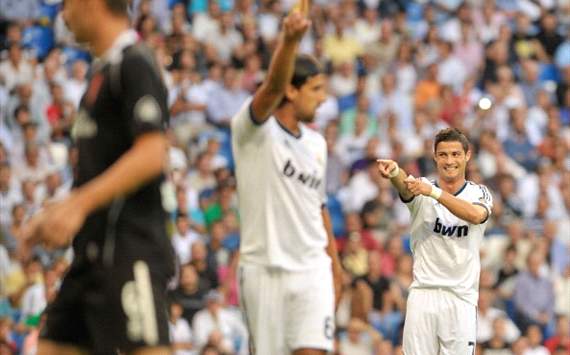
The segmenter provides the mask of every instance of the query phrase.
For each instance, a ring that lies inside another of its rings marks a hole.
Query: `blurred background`
[[[481,249],[481,269],[477,355],[569,355],[570,349],[570,0],[313,0],[311,13],[312,27],[300,45],[300,52],[312,54],[322,62],[329,76],[329,98],[319,109],[313,127],[325,136],[328,147],[327,185],[328,201],[344,271],[344,292],[337,314],[337,355],[401,355],[401,335],[406,309],[407,288],[412,280],[412,259],[409,246],[409,213],[388,182],[379,176],[373,163],[378,156],[393,159],[414,176],[434,177],[433,138],[438,130],[451,125],[465,131],[475,153],[468,166],[468,180],[487,185],[493,193],[494,208]],[[170,327],[176,355],[247,354],[247,330],[239,312],[236,273],[239,243],[239,219],[229,133],[229,120],[262,81],[276,42],[281,20],[294,4],[294,0],[133,0],[131,20],[141,39],[154,49],[170,94],[169,165],[163,191],[164,205],[170,216],[169,230],[180,268],[170,287]],[[46,203],[66,196],[72,183],[78,155],[69,134],[86,83],[92,57],[74,42],[62,21],[59,0],[0,0],[0,354],[35,354],[43,309],[54,297],[73,255],[70,250],[47,251],[37,246],[32,261],[22,262],[16,252],[26,220]]]

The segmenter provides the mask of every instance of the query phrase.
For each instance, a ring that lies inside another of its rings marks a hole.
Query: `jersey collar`
[[[137,42],[138,40],[138,35],[136,31],[132,29],[129,29],[122,32],[115,40],[112,45],[101,57],[97,59],[98,62],[115,64],[121,60],[122,54],[123,49]]]
[[[466,188],[467,184],[467,181],[465,181],[461,188],[458,190],[452,195],[457,196]],[[439,188],[439,186],[437,180],[435,180],[434,185]]]
[[[297,139],[299,139],[301,138],[303,133],[303,129],[302,124],[299,124],[299,132],[300,133],[296,134],[291,131],[281,123],[277,117],[275,117],[275,120],[280,128],[288,134]]]

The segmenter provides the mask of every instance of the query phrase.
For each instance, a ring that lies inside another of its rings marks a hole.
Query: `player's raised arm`
[[[282,29],[278,45],[272,58],[266,78],[254,96],[251,106],[253,117],[258,123],[262,123],[269,118],[273,111],[280,103],[285,93],[287,87],[290,83],[293,75],[298,45],[311,23],[308,18],[310,6],[310,0],[300,0],[299,3],[283,21]]]
[[[408,177],[407,173],[402,169],[398,165],[395,161],[391,160],[383,159],[377,159],[377,165],[378,169],[382,177],[389,179],[400,195],[404,202],[413,198],[414,194],[409,191],[405,181]]]

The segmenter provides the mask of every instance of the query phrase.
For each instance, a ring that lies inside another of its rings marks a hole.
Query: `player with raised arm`
[[[251,336],[252,353],[263,355],[322,355],[333,349],[335,296],[337,301],[340,293],[341,271],[328,212],[326,208],[325,179],[327,152],[324,138],[305,124],[313,121],[316,109],[326,98],[326,79],[317,61],[310,56],[297,56],[297,48],[310,23],[307,17],[309,12],[309,0],[301,0],[297,8],[285,18],[279,42],[271,62],[266,79],[254,95],[233,118],[231,123],[232,145],[235,161],[241,224],[240,275],[241,304]]]
[[[437,133],[434,144],[434,159],[437,166],[438,180],[411,177],[393,161],[378,159],[377,164],[382,176],[389,179],[411,212],[411,247],[414,258],[413,273],[414,277],[407,303],[403,340],[403,350],[406,355],[470,355],[475,353],[476,339],[476,321],[480,266],[479,249],[492,207],[492,198],[487,187],[466,180],[465,175],[467,163],[471,157],[468,139],[458,129],[448,128]]]

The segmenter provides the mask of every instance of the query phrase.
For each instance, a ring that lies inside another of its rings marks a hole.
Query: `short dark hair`
[[[295,67],[291,83],[294,87],[299,88],[305,84],[308,79],[315,76],[323,73],[323,70],[317,59],[312,56],[308,55],[298,55],[295,61]]]
[[[131,2],[131,0],[104,0],[106,6],[113,14],[123,16],[128,16],[128,8]]]
[[[470,150],[469,149],[470,144],[467,138],[459,129],[455,128],[447,128],[439,131],[435,137],[434,146],[434,151],[436,151],[437,147],[440,142],[450,142],[455,141],[460,142],[462,146],[465,153]]]
[[[295,62],[295,66],[293,75],[291,81],[291,85],[298,89],[304,85],[310,78],[318,75],[324,72],[322,68],[317,59],[309,55],[304,54],[297,56]],[[285,95],[279,105],[280,108],[282,106],[289,101]]]

